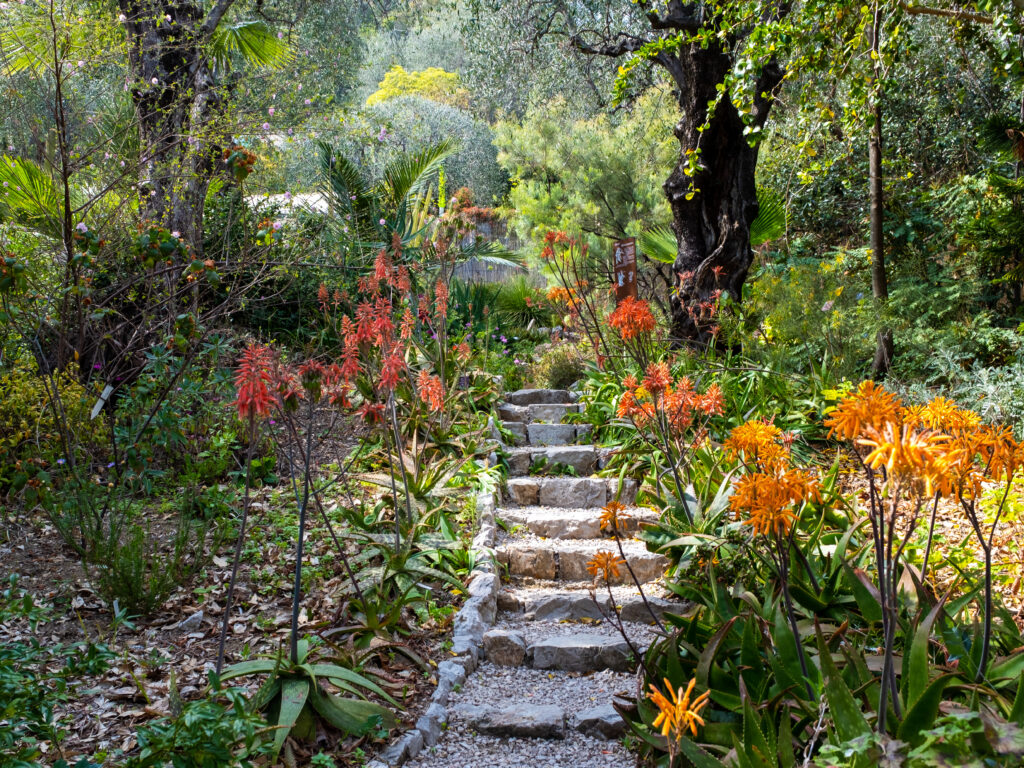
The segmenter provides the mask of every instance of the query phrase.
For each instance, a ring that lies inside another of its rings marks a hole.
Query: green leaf
[[[752,247],[756,247],[764,243],[781,237],[785,234],[787,227],[787,214],[785,202],[782,196],[770,189],[759,188],[757,192],[759,211],[758,215],[750,225],[750,241]]]
[[[938,713],[944,689],[953,679],[953,675],[946,674],[934,680],[908,709],[898,731],[898,738],[916,746],[922,739],[922,732],[932,728]]]
[[[754,709],[749,696],[744,699],[743,712],[743,745],[750,761],[755,768],[775,768],[773,760],[769,761],[776,751],[774,747],[769,744],[761,725],[760,719]]]
[[[275,760],[283,746],[286,739],[298,720],[305,705],[310,692],[310,683],[307,679],[286,678],[282,680],[280,706],[273,744],[272,755]]]
[[[854,569],[848,565],[844,565],[844,570],[848,586],[852,592],[857,603],[859,610],[866,620],[877,623],[882,621],[882,614],[877,591],[871,586],[866,574],[858,569]]]
[[[697,684],[704,688],[709,688],[709,677],[712,664],[722,642],[731,630],[738,617],[734,616],[724,623],[709,640],[698,662],[696,673]]]
[[[311,703],[318,713],[333,726],[346,733],[360,736],[374,729],[379,725],[391,729],[397,724],[394,716],[389,710],[377,704],[363,700],[343,698],[322,692],[318,687],[312,692]]]
[[[678,745],[681,753],[693,764],[694,768],[726,768],[722,762],[709,754],[688,738],[685,736],[680,736]]]
[[[930,667],[928,652],[933,626],[943,607],[945,599],[939,601],[919,624],[915,632],[909,651],[904,657],[904,664],[902,673],[903,699],[907,706],[911,706],[917,700],[928,685],[929,671]]]
[[[218,68],[225,69],[229,66],[232,54],[238,54],[251,66],[270,68],[281,68],[292,59],[292,50],[286,41],[278,37],[264,21],[249,20],[231,24],[222,24],[217,27],[211,38],[212,55]]]
[[[677,258],[678,246],[675,234],[666,227],[657,227],[641,233],[637,239],[637,246],[641,252],[653,260],[662,263],[673,264]]]
[[[230,666],[224,670],[219,679],[224,681],[238,677],[255,674],[268,673],[274,671],[278,665],[277,661],[270,659],[260,659],[251,661],[241,662]]]
[[[823,636],[819,629],[817,635],[821,668],[825,681],[825,694],[840,741],[845,742],[869,733],[871,729],[861,710],[842,677],[833,659]]]

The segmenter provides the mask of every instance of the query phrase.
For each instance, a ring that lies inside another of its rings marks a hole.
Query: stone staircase
[[[507,431],[516,436],[516,446],[508,448],[510,472],[504,504],[495,514],[509,530],[499,535],[496,552],[507,578],[498,595],[498,614],[495,626],[483,635],[484,661],[452,698],[445,732],[407,765],[435,768],[481,768],[498,765],[514,768],[616,768],[636,763],[618,740],[626,728],[612,706],[614,695],[636,695],[636,654],[643,652],[656,633],[652,615],[623,566],[619,585],[610,590],[631,642],[627,643],[606,617],[613,602],[603,584],[591,595],[593,580],[585,566],[598,550],[617,552],[615,541],[601,531],[602,507],[612,500],[625,504],[632,519],[628,531],[657,516],[649,509],[634,507],[635,484],[591,476],[606,462],[607,454],[588,442],[589,426],[563,423],[566,414],[579,410],[571,393],[561,390],[521,390],[510,394],[498,410]],[[648,552],[640,541],[623,541],[625,554],[656,614],[679,606],[664,598],[656,584],[668,562],[661,556]]]

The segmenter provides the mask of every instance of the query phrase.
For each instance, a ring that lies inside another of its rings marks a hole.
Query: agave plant
[[[252,710],[265,713],[274,730],[272,761],[276,759],[289,735],[301,740],[310,741],[315,738],[317,717],[347,734],[361,735],[374,730],[393,728],[397,722],[392,712],[384,706],[367,700],[363,691],[372,692],[397,708],[398,703],[373,681],[358,673],[337,664],[312,661],[309,640],[303,639],[298,642],[299,652],[297,661],[293,661],[283,652],[272,658],[242,662],[227,668],[220,677],[221,681],[249,675],[264,674],[269,676],[248,704]],[[321,684],[323,680],[338,689],[340,693],[329,692]]]

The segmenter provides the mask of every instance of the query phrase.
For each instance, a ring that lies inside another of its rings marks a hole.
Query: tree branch
[[[203,23],[200,32],[201,37],[206,38],[210,37],[216,29],[225,15],[235,2],[235,0],[218,0]]]
[[[951,10],[918,5],[914,5],[904,2],[899,3],[902,10],[911,15],[925,15],[981,24],[993,24],[993,18],[983,14],[962,10],[955,9]]]
[[[620,32],[615,42],[597,46],[592,45],[584,41],[581,35],[575,34],[569,38],[572,45],[584,54],[605,56],[614,58],[635,52],[644,46],[649,41]]]

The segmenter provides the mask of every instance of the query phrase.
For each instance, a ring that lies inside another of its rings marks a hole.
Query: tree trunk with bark
[[[748,141],[747,127],[764,127],[771,105],[771,94],[781,82],[785,72],[774,62],[766,66],[757,77],[750,124],[744,122],[728,93],[717,93],[732,65],[729,55],[719,49],[692,44],[682,48],[678,54],[661,54],[657,61],[672,75],[682,115],[673,132],[681,144],[679,160],[664,186],[673,214],[673,226],[678,242],[678,255],[674,266],[679,284],[672,302],[673,333],[677,340],[704,347],[718,331],[715,310],[719,296],[726,293],[738,301],[754,256],[750,243],[750,226],[758,214],[755,174],[759,146]],[[695,172],[690,159],[698,151]],[[709,120],[709,103],[715,104]]]
[[[869,246],[871,253],[872,292],[878,314],[883,315],[888,296],[888,291],[884,244],[884,209],[882,125],[881,92],[881,63],[880,50],[882,21],[879,6],[876,1],[870,33],[870,42],[873,62],[871,108],[872,122],[869,135],[869,213],[870,219]],[[880,326],[876,339],[876,349],[872,365],[873,375],[884,376],[890,367],[894,350],[892,329]]]
[[[221,141],[212,124],[222,106],[222,95],[217,87],[206,49],[210,37],[235,0],[220,0],[206,13],[200,0],[119,0],[129,41],[129,61],[134,80],[130,87],[137,114],[141,147],[139,181],[142,216],[179,233],[197,256],[202,252],[204,202],[211,177],[215,172]]]

